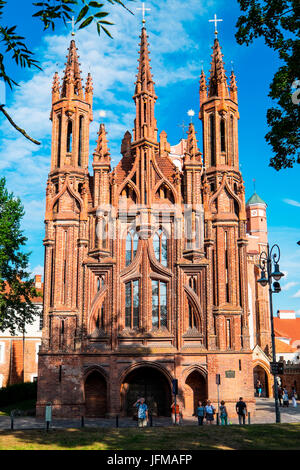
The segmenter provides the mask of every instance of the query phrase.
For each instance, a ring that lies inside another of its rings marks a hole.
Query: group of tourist
[[[216,409],[209,400],[201,402],[199,399],[195,414],[198,419],[198,424],[203,425],[205,421],[209,426],[215,421]],[[145,398],[140,398],[134,403],[133,407],[137,408],[138,416],[138,427],[143,427],[147,426],[148,418],[148,407],[145,402]],[[236,410],[239,420],[239,424],[245,424],[245,418],[247,414],[247,406],[242,397],[241,396],[236,404]],[[172,424],[180,424],[182,417],[182,413],[178,403],[172,402],[171,408]],[[219,416],[221,421],[221,425],[228,425],[228,414],[224,399],[222,400],[219,409]]]
[[[205,419],[207,425],[208,424],[211,425],[215,418],[216,410],[214,406],[212,405],[210,400],[202,402],[198,401],[198,406],[196,410],[196,414],[198,418],[198,424],[203,425]],[[236,404],[236,412],[238,416],[239,420],[239,424],[245,424],[245,418],[247,414],[247,406],[242,397],[241,396]],[[219,409],[219,416],[221,421],[221,425],[225,425],[229,424],[228,421],[228,414],[224,399],[222,400]]]
[[[281,407],[288,407],[290,399],[291,399],[293,407],[297,407],[297,394],[296,389],[294,386],[291,388],[291,392],[289,394],[287,387],[285,386],[278,386],[278,397],[279,403]],[[261,397],[263,392],[263,388],[262,384],[259,379],[258,381],[257,379],[255,387],[256,391],[256,395],[257,397]]]
[[[295,387],[292,387],[290,394],[289,394],[287,389],[284,385],[283,387],[278,387],[278,397],[280,406],[284,407],[288,407],[289,405],[289,398],[291,398],[293,407],[297,407],[297,397],[298,399],[297,393]]]

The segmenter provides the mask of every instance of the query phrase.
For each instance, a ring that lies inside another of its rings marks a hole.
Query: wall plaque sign
[[[231,370],[227,370],[229,371],[225,371],[225,377],[228,378],[235,378],[235,371]]]

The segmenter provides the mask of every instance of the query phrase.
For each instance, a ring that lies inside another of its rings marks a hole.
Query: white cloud
[[[37,266],[33,268],[32,273],[34,275],[43,275],[44,273],[44,267],[40,265],[37,265]]]
[[[296,298],[300,298],[300,290],[299,290],[291,297]]]
[[[297,283],[299,282],[290,282],[286,284],[282,287],[282,291],[286,291],[299,284]]]
[[[294,200],[288,199],[283,199],[283,201],[287,204],[297,207],[300,207],[300,202]]]

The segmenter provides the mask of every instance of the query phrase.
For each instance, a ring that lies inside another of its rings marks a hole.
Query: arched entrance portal
[[[259,380],[261,382],[262,386],[262,396],[265,397],[269,397],[269,391],[268,376],[264,368],[259,365],[258,365],[254,367],[253,371],[254,385],[254,389],[255,389],[257,381]]]
[[[170,416],[171,398],[171,392],[169,383],[163,373],[156,369],[151,367],[140,367],[127,374],[123,382],[121,391],[122,399],[122,408],[124,415],[131,416],[136,413],[133,405],[139,397],[144,397],[150,411],[152,412],[153,416]]]
[[[107,387],[105,378],[97,371],[93,371],[87,376],[85,383],[85,413],[87,417],[104,417],[107,411]]]
[[[207,399],[207,384],[205,378],[199,371],[195,370],[189,374],[186,379],[185,384],[185,413],[188,415],[193,415],[198,405],[198,400],[203,401]]]

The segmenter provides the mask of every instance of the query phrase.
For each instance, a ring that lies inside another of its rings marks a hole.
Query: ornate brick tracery
[[[176,376],[179,381],[179,399],[187,413],[192,413],[191,389],[214,400],[216,396],[215,373],[223,373],[240,359],[243,372],[223,389],[223,398],[233,402],[239,394],[252,402],[252,376],[248,373],[252,354],[249,348],[246,240],[246,215],[243,180],[239,170],[237,124],[239,117],[235,77],[232,73],[229,90],[218,38],[214,44],[209,86],[203,71],[200,80],[200,116],[203,126],[203,155],[199,150],[194,125],[190,124],[180,168],[173,162],[166,133],[162,132],[158,141],[154,107],[156,98],[150,65],[146,28],[142,27],[138,71],[134,97],[136,111],[133,138],[127,130],[121,145],[122,160],[112,171],[107,133],[104,124],[100,125],[96,148],[93,154],[93,175],[88,174],[89,140],[89,124],[92,119],[92,80],[89,74],[84,95],[75,41],[71,41],[62,88],[56,73],[53,81],[51,114],[53,125],[51,169],[46,191],[45,282],[43,345],[40,355],[39,413],[47,401],[56,401],[56,414],[68,415],[95,409],[84,402],[87,372],[101,370],[101,378],[91,377],[86,389],[89,396],[94,396],[96,384],[107,382],[107,401],[101,401],[101,414],[105,405],[107,414],[125,413],[126,390],[138,385],[141,378],[137,375],[123,387],[121,400],[119,376],[124,378],[136,367],[155,368],[155,381],[161,371],[169,379]],[[57,385],[56,369],[59,356],[70,370],[70,379],[62,385],[70,392],[67,402]],[[197,370],[201,376],[197,385]]]

